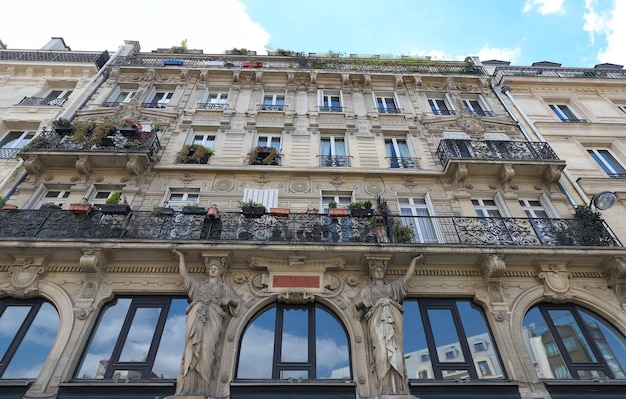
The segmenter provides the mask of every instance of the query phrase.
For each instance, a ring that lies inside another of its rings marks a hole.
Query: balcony
[[[319,165],[323,167],[351,167],[351,156],[326,155],[318,155],[319,161]]]
[[[397,108],[391,107],[377,107],[376,110],[379,114],[402,114],[402,110]]]
[[[25,159],[25,166],[29,172],[37,175],[47,169],[76,168],[80,174],[90,170],[100,168],[123,168],[136,175],[143,173],[149,165],[155,162],[157,153],[162,149],[156,133],[138,132],[134,137],[124,136],[119,130],[105,137],[97,144],[92,143],[88,138],[78,141],[73,140],[71,136],[63,136],[53,131],[44,131],[23,148],[18,155]]]
[[[457,115],[456,111],[455,110],[443,109],[432,109],[432,111],[434,115],[443,116],[452,116]]]
[[[201,103],[197,105],[199,109],[212,110],[222,110],[226,109],[228,104],[224,103]]]
[[[283,112],[285,111],[287,106],[285,105],[278,105],[264,104],[260,104],[262,105],[258,105],[258,110],[261,111],[266,111]]]
[[[387,157],[389,164],[389,168],[408,168],[419,169],[419,158],[411,157]]]
[[[61,107],[65,102],[68,98],[61,98],[39,97],[24,97],[16,106],[54,106]]]
[[[178,240],[266,242],[354,243],[368,243],[386,245],[432,245],[552,247],[556,246],[619,247],[623,246],[604,223],[593,228],[580,219],[546,219],[459,217],[423,217],[389,216],[383,228],[373,225],[372,217],[332,217],[320,214],[291,213],[287,216],[279,217],[266,214],[258,218],[248,218],[237,212],[221,212],[219,218],[211,218],[204,215],[176,213],[172,215],[159,215],[146,211],[132,211],[127,214],[106,214],[99,211],[88,213],[59,210],[19,210],[0,210],[0,239],[41,240],[75,239],[149,240],[165,241]],[[404,224],[414,231],[414,238],[410,242],[395,243],[400,240],[393,232],[393,224]]]
[[[324,112],[339,113],[343,113],[345,109],[345,107],[337,106],[318,106],[318,112]]]

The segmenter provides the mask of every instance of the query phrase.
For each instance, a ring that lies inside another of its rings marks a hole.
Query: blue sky
[[[10,3],[2,7],[7,14],[0,29],[0,39],[11,49],[35,49],[44,46],[52,36],[62,37],[73,50],[114,51],[126,40],[138,40],[145,51],[172,46],[187,38],[189,48],[201,49],[206,53],[222,53],[225,49],[246,47],[262,54],[268,50],[279,48],[307,52],[326,52],[330,50],[345,54],[428,55],[436,59],[461,60],[470,55],[478,55],[481,60],[496,59],[507,60],[517,65],[529,65],[536,61],[549,60],[573,67],[590,67],[602,61],[626,65],[626,54],[622,45],[626,40],[626,1],[620,0],[396,0],[392,2],[364,0],[179,0],[175,2],[163,0],[110,0],[97,6],[87,6],[83,0],[61,0],[56,2],[32,0]]]

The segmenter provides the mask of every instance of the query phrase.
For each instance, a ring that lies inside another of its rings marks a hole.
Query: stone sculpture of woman
[[[409,395],[407,374],[404,359],[402,331],[403,331],[403,310],[401,303],[408,292],[408,282],[414,274],[417,262],[424,256],[420,255],[412,259],[404,277],[386,284],[387,260],[370,260],[370,276],[372,280],[371,284],[362,288],[358,296],[354,301],[358,316],[366,319],[371,349],[371,357],[375,374],[379,383],[380,394],[387,395]]]
[[[184,286],[190,300],[186,313],[186,330],[184,351],[177,382],[176,395],[186,395],[209,396],[210,382],[219,343],[224,319],[229,316],[236,316],[239,310],[240,299],[231,287],[222,280],[226,258],[205,258],[206,269],[209,279],[202,281],[189,274],[183,253],[173,248],[172,252],[179,258],[179,272],[184,278]]]

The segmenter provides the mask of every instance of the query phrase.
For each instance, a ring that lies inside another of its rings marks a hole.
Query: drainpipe
[[[529,125],[533,132],[538,138],[542,142],[547,142],[544,137],[536,127],[534,122],[527,116],[510,92],[510,87],[506,86],[502,86],[502,91],[507,97],[515,107],[527,124]],[[574,188],[580,197],[586,202],[588,197],[587,195],[580,186],[571,175],[567,169],[563,169],[563,174]],[[577,205],[562,184],[560,185],[565,191],[569,198],[572,205]]]
[[[69,120],[73,119],[77,111],[83,108],[89,100],[108,78],[107,68],[112,61],[116,59],[126,46],[122,45],[118,49],[114,54],[100,69],[90,80],[85,87],[88,88],[91,86],[102,76],[103,78],[82,102],[74,112],[73,109],[81,98],[75,98],[65,109],[59,116],[59,118],[65,118]],[[8,199],[16,190],[19,185],[25,180],[27,173],[23,168],[24,160],[20,158],[17,165],[13,167],[7,178],[0,182],[0,193],[2,193],[8,186],[12,176],[19,175],[11,186],[2,197]]]

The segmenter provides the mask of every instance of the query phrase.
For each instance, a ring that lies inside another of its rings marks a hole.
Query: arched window
[[[75,375],[75,379],[116,380],[137,380],[176,379],[179,370],[185,338],[185,310],[187,306],[187,299],[162,296],[156,297],[135,297],[117,298],[102,311],[98,323],[91,336],[89,344]]]
[[[295,305],[277,303],[262,311],[246,328],[241,341],[236,377],[238,380],[247,379],[261,379],[284,380],[290,379],[313,380],[332,379],[351,380],[351,372],[348,340],[344,328],[330,312],[319,304]]]
[[[573,304],[561,305],[542,303],[529,310],[524,319],[523,330],[526,346],[540,378],[551,379],[575,379],[580,380],[603,379],[626,379],[626,338],[605,320],[587,310]]]
[[[59,317],[55,308],[49,303],[42,299],[22,300],[5,298],[0,301],[0,379],[33,379],[37,378],[55,340],[59,329]]]

